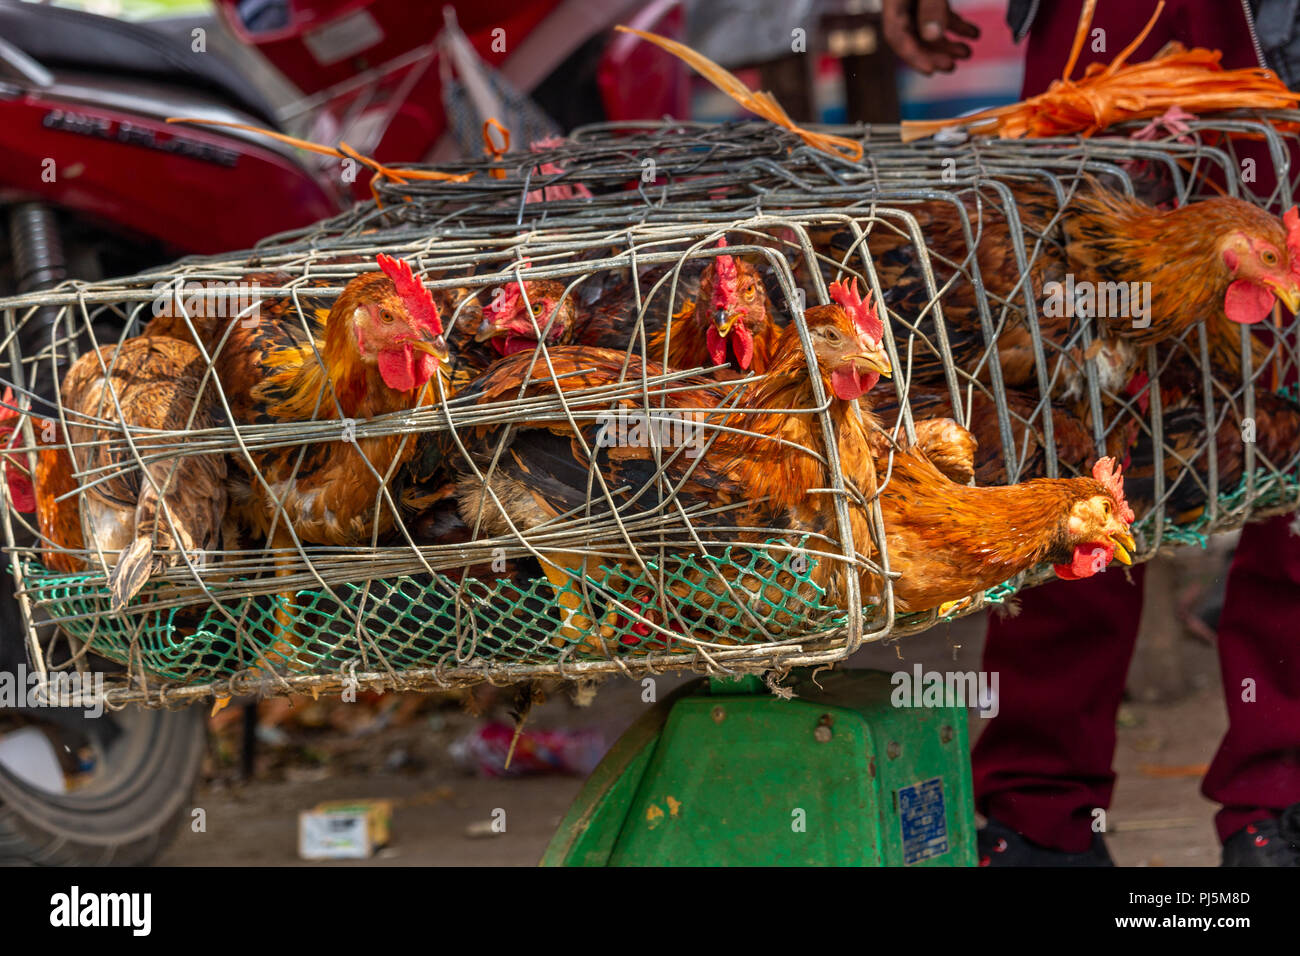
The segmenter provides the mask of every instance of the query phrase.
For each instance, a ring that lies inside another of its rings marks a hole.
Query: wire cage
[[[580,130],[564,145],[464,166],[470,182],[381,185],[376,203],[245,252],[186,260],[136,276],[1,300],[10,368],[8,474],[37,473],[40,455],[65,455],[72,484],[51,504],[79,509],[82,542],[57,541],[6,492],[5,532],[36,668],[82,666],[86,650],[117,664],[109,701],[157,704],[217,694],[332,688],[352,679],[373,687],[414,688],[544,677],[583,679],[681,669],[734,674],[840,661],[865,643],[910,633],[1007,597],[1052,573],[1039,565],[957,601],[906,614],[899,610],[878,493],[897,451],[917,442],[917,423],[938,417],[984,428],[975,462],[976,485],[1086,474],[1096,456],[1127,457],[1141,477],[1129,488],[1141,558],[1297,505],[1300,449],[1282,441],[1294,417],[1295,333],[1240,329],[1238,367],[1225,372],[1203,323],[1131,352],[1133,375],[1108,375],[1096,319],[1083,314],[1064,340],[1041,332],[1042,289],[1023,279],[1006,292],[977,252],[992,232],[1004,229],[1009,274],[1027,278],[1063,244],[1054,229],[1089,182],[1182,204],[1220,190],[1277,209],[1290,206],[1288,140],[1271,121],[1229,117],[1198,121],[1166,138],[900,144],[893,128],[835,130],[863,138],[863,163],[837,161],[764,124],[607,127]],[[885,442],[874,490],[841,468],[826,394],[798,409],[753,405],[762,374],[664,364],[663,330],[695,303],[703,274],[725,253],[757,270],[776,325],[793,327],[815,380],[805,309],[828,301],[832,281],[854,280],[879,311],[893,376],[869,393]],[[322,386],[292,415],[242,415],[237,377],[222,370],[241,329],[281,323],[305,366],[326,369],[322,323],[355,279],[373,271],[380,253],[407,261],[436,301],[453,359],[406,407],[349,418],[334,389]],[[94,522],[114,486],[165,494],[184,464],[219,463],[229,503],[266,493],[272,530],[212,518],[208,546],[171,549],[126,609],[113,612],[109,587],[121,541],[105,547]],[[802,489],[822,502],[816,525],[757,520],[752,500],[685,492],[693,473],[742,437],[775,440],[747,423],[776,412],[802,420],[808,445],[787,450],[825,463],[826,486]],[[226,333],[201,347],[185,402],[165,426],[122,425],[127,405],[111,387],[118,351],[83,360],[100,389],[95,407],[74,407],[56,388],[78,357],[133,340],[161,314],[192,334],[215,311]],[[480,520],[494,478],[528,466],[514,453],[525,427],[563,438],[589,476],[584,501],[553,503],[545,520],[494,528]],[[458,362],[473,351],[486,307],[552,282],[525,368],[536,386],[490,396]],[[355,466],[342,480],[363,490],[347,540],[328,541],[297,526],[271,463],[293,484],[312,450]],[[611,298],[626,321],[620,374],[589,385],[584,364],[556,366],[565,341],[553,335],[567,305],[576,327]],[[593,463],[613,426],[639,466],[639,479],[617,487]],[[1032,368],[1008,386],[995,347],[1013,324],[1025,332]],[[963,254],[933,250],[926,229],[936,207],[958,222]],[[1276,190],[1257,196],[1239,174],[1245,148],[1278,173]],[[948,310],[968,301],[980,348],[960,350]],[[909,294],[881,280],[891,256],[906,258]],[[1050,211],[1029,221],[1020,191],[1031,186]],[[433,459],[436,482],[419,470]]]
[[[1033,140],[967,139],[959,133],[903,144],[897,126],[809,127],[860,141],[866,152],[857,164],[808,146],[791,132],[764,122],[601,123],[578,128],[562,141],[546,141],[500,159],[439,163],[439,173],[474,176],[468,181],[376,182],[379,204],[363,204],[323,222],[265,240],[259,247],[342,244],[373,229],[477,230],[479,234],[507,234],[535,226],[607,228],[644,222],[728,221],[779,209],[859,206],[872,201],[902,201],[996,177],[1056,180],[1085,172],[1114,178],[1132,192],[1133,171],[1143,169],[1162,181],[1168,200],[1186,201],[1222,190],[1264,206],[1288,205],[1291,199],[1289,148],[1300,138],[1290,125],[1300,122],[1300,112],[1277,111],[1264,114],[1224,113],[1185,121],[1174,130],[1156,128],[1143,139],[1131,138],[1138,126],[1116,127],[1116,136]],[[1257,164],[1255,174],[1243,176],[1244,160]],[[1280,174],[1272,186],[1269,170]]]

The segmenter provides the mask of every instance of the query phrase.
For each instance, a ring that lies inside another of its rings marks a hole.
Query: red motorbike
[[[682,18],[678,0],[612,0],[604,5],[570,0],[457,0],[453,13],[399,0],[218,0],[218,17],[131,23],[52,6],[0,0],[0,218],[0,297],[37,291],[69,278],[96,280],[166,263],[180,255],[235,250],[337,213],[365,194],[365,185],[341,174],[340,164],[261,135],[228,127],[167,124],[167,117],[190,117],[253,126],[332,144],[340,139],[383,162],[435,160],[449,152],[444,88],[453,74],[437,39],[452,18],[476,54],[506,88],[527,94],[563,128],[596,120],[684,115],[686,82],[675,62],[623,35],[610,40],[609,26],[620,21],[673,34]],[[26,698],[6,701],[0,687],[0,862],[141,863],[153,859],[183,822],[205,744],[202,711],[116,713],[30,707]],[[20,675],[26,666],[25,645],[10,574],[0,575],[0,679]],[[24,346],[49,339],[49,332],[29,321]]]

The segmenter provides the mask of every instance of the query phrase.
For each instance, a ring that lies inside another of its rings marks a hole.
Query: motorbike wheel
[[[177,711],[150,711],[133,708],[92,718],[77,709],[6,711],[0,717],[10,728],[9,736],[24,734],[29,744],[38,734],[49,740],[51,754],[64,769],[64,786],[51,786],[48,774],[38,782],[29,771],[0,760],[0,863],[59,866],[148,864],[170,843],[186,816],[206,745],[203,711],[198,707]]]
[[[184,821],[206,749],[204,710],[200,705],[186,710],[156,711],[130,708],[93,717],[78,708],[7,708],[0,711],[0,865],[141,865],[149,863],[169,844]],[[22,646],[22,623],[8,570],[0,573],[0,671],[25,683],[26,659]],[[92,671],[112,669],[108,662],[92,657]]]

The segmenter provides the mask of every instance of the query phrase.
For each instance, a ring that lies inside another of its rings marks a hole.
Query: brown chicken
[[[1199,321],[1205,322],[1211,364],[1232,384],[1240,382],[1242,373],[1240,326],[1258,324],[1272,314],[1277,299],[1293,312],[1300,308],[1300,215],[1294,207],[1281,220],[1249,202],[1227,197],[1214,198],[1168,210],[1159,210],[1137,200],[1103,190],[1084,196],[1082,206],[1090,213],[1071,226],[1068,254],[1076,269],[1102,282],[1149,282],[1151,326],[1139,329],[1130,322],[1112,322],[1112,330],[1140,347],[1182,335]],[[1257,369],[1265,346],[1252,339]]]
[[[488,474],[488,494],[468,467],[462,473],[460,496],[465,523],[497,536],[536,528],[568,512],[603,517],[613,505],[625,520],[646,513],[664,514],[660,525],[681,520],[675,506],[707,505],[709,515],[692,518],[697,542],[761,541],[790,532],[812,538],[811,552],[821,555],[812,578],[834,602],[845,600],[844,563],[835,559],[838,537],[833,508],[811,490],[831,487],[824,442],[815,418],[763,409],[818,407],[796,327],[784,331],[767,376],[749,388],[724,423],[751,434],[719,431],[697,460],[659,448],[665,467],[658,473],[654,448],[602,440],[598,427],[583,432],[590,456],[562,422],[516,427],[493,469],[489,469],[503,432],[482,428],[467,444],[477,467]],[[1035,481],[1004,488],[968,488],[948,480],[916,448],[889,456],[879,426],[861,401],[889,364],[881,345],[882,325],[854,288],[833,284],[835,304],[807,309],[805,315],[835,432],[841,468],[858,494],[848,508],[855,547],[864,558],[871,555],[866,504],[888,472],[881,494],[892,568],[902,574],[894,584],[895,609],[905,612],[925,610],[969,596],[1046,560],[1064,577],[1081,577],[1102,569],[1113,557],[1126,562],[1133,547],[1120,477],[1107,459],[1092,477]],[[618,381],[626,357],[619,353],[563,349],[564,370],[586,370],[560,382],[566,392]],[[502,363],[467,391],[479,401],[506,401],[520,394],[525,362]],[[725,388],[701,386],[653,398],[668,409],[723,408]],[[585,569],[583,559],[573,554],[550,553],[548,575],[558,588]],[[569,627],[589,627],[575,600],[561,601]],[[881,581],[864,571],[858,581],[868,599],[881,600]],[[546,394],[555,386],[535,373],[527,394]],[[691,538],[660,531],[686,551]],[[634,364],[627,376],[635,380],[642,370]]]
[[[1098,460],[1090,477],[1039,479],[1002,487],[970,487],[950,481],[920,453],[901,453],[893,457],[893,468],[880,494],[891,571],[901,572],[894,586],[895,608],[904,613],[948,605],[1004,582],[1041,563],[1052,563],[1059,578],[1080,579],[1103,571],[1113,558],[1129,565],[1135,544],[1128,530],[1135,516],[1125,500],[1120,470],[1111,457]],[[876,463],[877,473],[884,476],[887,466],[883,460]]]
[[[263,301],[254,319],[199,315],[193,319],[202,344],[208,351],[237,424],[341,420],[340,439],[257,450],[232,456],[241,477],[232,490],[232,509],[244,529],[279,550],[293,547],[295,538],[305,544],[332,545],[369,544],[373,533],[382,535],[394,525],[394,511],[380,495],[390,476],[415,454],[415,440],[400,434],[363,437],[355,434],[356,421],[432,403],[439,396],[434,376],[448,371],[449,352],[433,297],[404,261],[379,255],[380,270],[352,278],[323,319],[314,315],[305,325],[290,299]],[[161,315],[146,328],[146,334],[170,334],[186,340],[190,334],[182,319]]]
[[[775,345],[781,332],[773,317],[773,308],[759,270],[746,260],[723,254],[713,259],[701,274],[696,294],[670,322],[648,338],[648,353],[652,359],[665,360],[668,367],[678,369],[730,365],[741,373],[765,373],[772,363]],[[718,248],[726,248],[725,238],[719,238]]]
[[[195,565],[203,567],[219,544],[227,507],[227,462],[220,454],[179,455],[164,446],[175,439],[153,438],[147,430],[179,431],[215,428],[224,423],[213,382],[203,386],[207,365],[193,345],[163,337],[141,336],[82,355],[65,374],[60,395],[69,430],[66,444],[56,437],[37,451],[34,505],[44,543],[42,558],[50,568],[70,572],[88,567],[80,552],[100,552],[112,566],[108,576],[112,611],[120,612],[154,574],[185,563],[184,552]],[[120,431],[124,423],[141,458],[159,457],[140,466]],[[80,486],[76,473],[86,473],[83,492],[58,500]]]
[[[1134,516],[1124,497],[1122,480],[1112,458],[1102,458],[1089,478],[1039,479],[1001,487],[971,487],[953,480],[932,463],[919,443],[923,438],[937,450],[955,450],[951,460],[959,461],[968,447],[951,436],[961,428],[947,419],[918,429],[918,446],[890,450],[877,436],[872,440],[879,453],[870,472],[878,485],[890,570],[901,574],[893,584],[894,609],[904,613],[945,607],[1005,581],[1043,562],[1052,563],[1059,577],[1076,580],[1102,571],[1114,557],[1127,565],[1136,544],[1128,531]],[[872,306],[860,298],[853,283],[831,285],[832,298],[856,316],[859,326],[880,326]],[[879,578],[864,582],[864,592],[881,601],[884,597]],[[874,435],[881,436],[879,420],[868,413]]]
[[[1088,181],[1060,214],[1054,191],[1038,185],[1010,184],[1031,253],[1038,247],[1028,274],[1037,307],[1053,399],[1077,399],[1084,394],[1084,362],[1096,356],[1102,387],[1118,393],[1134,374],[1137,348],[1182,334],[1200,320],[1207,322],[1216,363],[1229,374],[1241,376],[1237,323],[1260,322],[1278,297],[1290,308],[1300,307],[1300,225],[1294,212],[1287,213],[1286,223],[1241,199],[1216,198],[1165,211]],[[1007,320],[997,337],[995,354],[1007,386],[1037,386],[1031,336],[1025,318],[1020,270],[1012,250],[1011,228],[994,193],[966,196],[963,204],[977,238],[973,255],[989,297],[995,327],[1005,304]],[[974,292],[966,273],[955,268],[973,258],[955,205],[938,201],[906,206],[919,222],[924,242],[931,251],[937,285],[958,277],[942,298],[945,326],[956,366],[985,382],[989,381],[987,350]],[[924,333],[930,345],[917,341],[911,381],[915,384],[945,384],[933,318],[924,314],[931,300],[917,251],[907,238],[877,226],[867,243],[889,306]],[[1105,316],[1094,321],[1101,344],[1084,349],[1074,304],[1064,300],[1068,288],[1093,297],[1096,314],[1122,304],[1117,287],[1099,283],[1126,283],[1125,290],[1142,295],[1150,314],[1143,320],[1128,296],[1130,316]],[[853,236],[827,230],[813,237],[820,250],[840,259],[848,248]]]

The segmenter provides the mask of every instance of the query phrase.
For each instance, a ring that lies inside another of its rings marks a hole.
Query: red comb
[[[394,283],[398,296],[403,302],[410,317],[419,325],[432,331],[434,335],[442,335],[443,329],[437,309],[430,292],[425,286],[422,280],[413,274],[411,267],[405,260],[394,258],[381,253],[376,258],[377,263],[386,276]]]
[[[1103,457],[1096,462],[1093,469],[1093,478],[1103,485],[1110,494],[1116,505],[1119,517],[1127,524],[1131,525],[1135,518],[1135,514],[1127,502],[1123,487],[1122,471],[1113,457]]]
[[[502,288],[498,295],[493,298],[484,311],[495,317],[513,315],[522,296],[521,287],[519,281],[511,281]]]
[[[738,268],[734,257],[727,255],[721,255],[715,258],[715,282],[712,305],[715,310],[735,305],[739,294],[738,285],[739,281]],[[727,245],[725,237],[720,237],[716,248],[725,248]]]
[[[859,330],[865,334],[875,343],[879,343],[883,337],[883,324],[877,316],[874,308],[870,302],[862,299],[858,292],[856,278],[852,278],[846,283],[838,281],[831,284],[829,291],[832,299],[849,313]]]
[[[500,292],[489,303],[483,311],[491,313],[494,318],[504,317],[508,318],[513,315],[518,308],[522,297],[522,283],[517,280],[512,280],[502,287]],[[519,262],[519,269],[531,268],[531,260],[524,259]]]
[[[1283,215],[1283,222],[1287,235],[1286,243],[1290,260],[1290,273],[1300,281],[1300,211],[1294,206]]]

